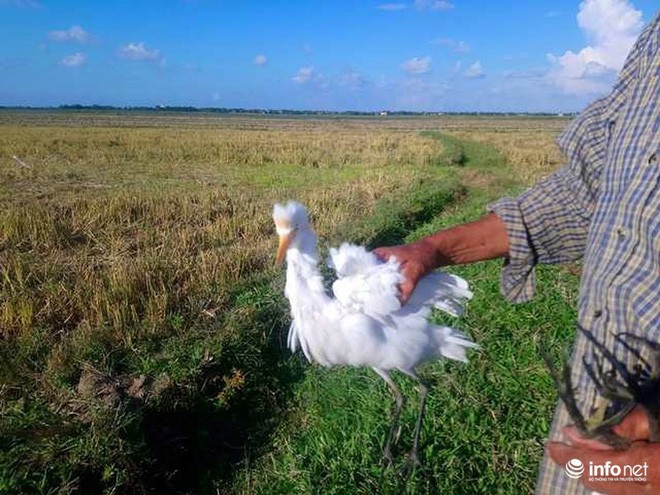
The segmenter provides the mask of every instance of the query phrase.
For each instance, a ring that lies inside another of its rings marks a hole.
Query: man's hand
[[[405,245],[386,247],[381,247],[374,250],[374,253],[384,261],[393,256],[399,261],[404,279],[399,288],[400,292],[400,299],[402,303],[407,302],[411,295],[418,281],[424,276],[432,271],[439,266],[436,251],[430,243],[423,239],[417,242]]]
[[[580,480],[586,487],[599,493],[611,495],[660,494],[660,443],[648,443],[649,427],[648,418],[640,408],[636,408],[618,425],[612,429],[616,434],[633,442],[628,449],[620,450],[615,450],[611,447],[595,440],[583,438],[574,427],[568,427],[563,430],[567,443],[557,442],[551,442],[548,446],[548,451],[552,459],[559,464],[565,466],[571,459],[579,459],[587,469],[590,461],[596,464],[606,464],[608,461],[619,466],[629,465],[631,466],[647,464],[646,482],[623,481],[619,482],[595,481],[589,481],[587,470]]]
[[[455,226],[438,232],[411,244],[389,247],[379,247],[373,251],[382,259],[387,261],[392,255],[400,262],[404,280],[400,287],[400,299],[403,304],[409,299],[419,279],[440,266],[469,263],[507,256],[509,252],[508,235],[504,224],[493,212],[476,221]]]

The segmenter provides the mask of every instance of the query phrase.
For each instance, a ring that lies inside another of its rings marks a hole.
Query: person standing
[[[631,333],[660,343],[660,164],[658,158],[660,142],[660,15],[656,15],[635,43],[610,94],[587,107],[558,138],[557,144],[568,160],[565,166],[515,198],[505,198],[489,206],[490,213],[480,220],[441,231],[408,245],[377,248],[375,253],[386,259],[393,255],[400,261],[405,280],[401,285],[401,298],[405,302],[421,277],[440,266],[472,262],[501,257],[505,258],[501,286],[502,294],[511,302],[525,302],[533,297],[535,290],[534,267],[540,263],[559,263],[583,259],[583,268],[578,305],[578,324],[604,344],[632,368],[638,358],[614,339],[615,334]],[[550,433],[551,442],[541,465],[536,491],[540,495],[569,495],[587,493],[587,489],[609,494],[660,493],[660,444],[648,443],[649,426],[645,416],[635,411],[615,430],[634,441],[630,449],[611,451],[596,442],[584,440],[572,429],[564,430],[570,421],[566,408],[558,403]],[[649,462],[647,482],[591,482],[585,477],[574,479],[566,475],[564,465],[574,458],[586,464],[607,459],[614,463],[624,464]],[[580,332],[573,347],[572,378],[578,391],[580,408],[588,415],[604,403],[580,360],[592,350],[589,341]]]

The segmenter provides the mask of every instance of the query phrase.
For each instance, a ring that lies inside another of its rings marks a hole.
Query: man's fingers
[[[406,264],[404,264],[401,270],[403,277],[403,281],[398,285],[399,293],[399,299],[402,305],[406,303],[409,299],[414,289],[415,285],[415,281],[411,279],[410,270],[408,269]]]
[[[372,252],[380,259],[385,262],[387,262],[392,255],[390,249],[386,247],[381,247],[374,249]]]
[[[610,495],[658,495],[658,485],[654,485],[629,481],[619,482],[612,482],[594,481],[584,480],[583,485],[588,488],[594,493]]]
[[[640,407],[636,407],[626,416],[620,424],[613,427],[613,431],[618,435],[633,441],[646,440],[650,437],[650,430],[648,417]]]
[[[622,437],[634,442],[648,439],[650,435],[650,430],[648,417],[640,407],[636,407],[623,419],[621,423],[612,428],[613,432]],[[568,426],[563,429],[564,436],[568,442],[577,447],[595,450],[612,450],[612,447],[597,440],[583,437],[574,426]]]
[[[564,436],[569,443],[576,447],[585,449],[596,450],[612,450],[613,447],[594,439],[582,437],[574,426],[564,427],[563,432]]]
[[[407,264],[404,260],[403,263],[395,254],[397,248],[387,247],[380,247],[373,250],[373,252],[381,261],[386,262],[392,257],[395,257],[401,263],[401,268],[404,279],[402,283],[398,285],[399,295],[399,299],[402,305],[408,301],[416,284],[411,279],[408,273]]]
[[[403,276],[403,280],[399,285],[399,298],[402,304],[405,304],[410,298],[420,278],[426,273],[423,261],[419,260],[420,254],[410,245],[403,245],[405,246],[380,247],[373,250],[374,254],[384,261],[388,261],[391,257],[395,257],[400,264],[401,272]]]
[[[399,285],[399,299],[402,305],[406,303],[409,299],[411,295],[413,289],[413,285],[410,281],[406,280]]]

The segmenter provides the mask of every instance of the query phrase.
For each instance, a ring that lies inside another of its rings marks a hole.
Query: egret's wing
[[[400,309],[406,314],[416,313],[421,316],[428,316],[432,306],[454,316],[459,316],[463,314],[466,302],[474,296],[469,289],[467,281],[458,276],[439,271],[435,271],[420,279],[409,300],[402,308],[398,296],[398,286],[402,280],[399,263],[393,258],[387,262],[382,261],[372,253],[360,246],[343,244],[337,249],[330,249],[330,265],[336,270],[338,278],[333,285],[333,293],[344,307],[381,319]]]
[[[463,314],[467,301],[472,298],[473,294],[469,289],[467,281],[458,276],[439,271],[434,271],[421,279],[418,283],[408,303],[413,307],[418,306],[432,306],[441,310],[453,316],[459,316]]]
[[[299,338],[295,320],[294,319],[291,323],[287,337],[287,346],[293,353],[297,350],[299,343]]]
[[[302,350],[305,356],[309,362],[314,361],[311,354],[308,341],[300,336],[299,332],[298,327],[295,320],[293,320],[290,326],[287,338],[287,346],[291,351],[295,353],[299,346]]]
[[[361,312],[372,317],[380,319],[398,310],[401,306],[398,296],[398,285],[402,280],[398,262],[393,259],[387,262],[383,262],[374,254],[368,251],[363,247],[344,243],[338,248],[330,250],[330,266],[334,268],[338,277],[332,287],[335,298],[348,310]]]

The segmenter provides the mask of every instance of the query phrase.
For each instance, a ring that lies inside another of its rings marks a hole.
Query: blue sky
[[[492,0],[324,1],[189,0],[131,1],[0,0],[0,105],[50,106],[63,104],[162,105],[343,110],[488,111],[576,111],[609,90],[636,36],[657,12],[656,0],[614,0],[497,2]]]

